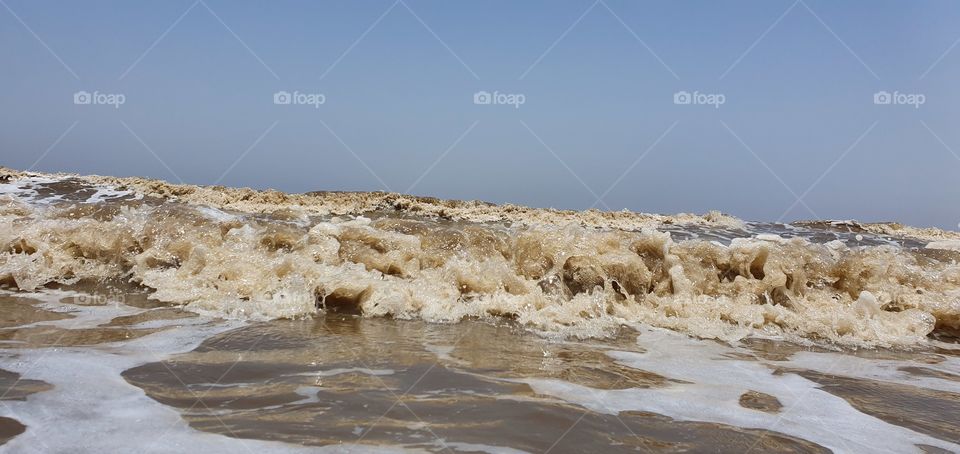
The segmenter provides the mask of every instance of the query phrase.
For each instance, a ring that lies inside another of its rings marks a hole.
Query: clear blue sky
[[[119,175],[139,175],[197,184],[220,184],[291,191],[387,189],[433,196],[573,209],[596,207],[666,213],[720,210],[751,220],[831,218],[896,221],[956,229],[960,218],[960,91],[960,1],[640,1],[276,1],[47,1],[1,0],[0,5],[0,164],[14,168]],[[277,91],[324,94],[324,105],[274,105]],[[524,95],[523,106],[473,104],[475,91]],[[724,95],[723,106],[674,104],[677,91]],[[73,103],[78,91],[124,95],[121,107]],[[923,95],[923,105],[873,103],[878,91]]]

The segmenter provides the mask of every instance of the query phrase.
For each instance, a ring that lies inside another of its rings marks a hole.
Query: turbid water
[[[955,232],[846,221],[781,224],[744,222],[722,214],[662,216],[633,213],[573,212],[429,199],[385,193],[316,193],[296,195],[227,188],[174,185],[152,180],[29,174],[4,169],[0,191],[0,449],[15,452],[335,451],[576,452],[588,451],[795,452],[960,452],[960,263],[960,236]]]

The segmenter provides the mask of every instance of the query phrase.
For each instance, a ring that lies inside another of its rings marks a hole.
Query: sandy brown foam
[[[504,222],[530,224],[563,224],[574,223],[589,227],[625,229],[636,229],[664,224],[681,224],[700,223],[728,227],[742,226],[740,219],[717,212],[711,212],[705,215],[679,214],[671,216],[624,211],[608,212],[596,210],[580,211],[532,208],[509,204],[500,205],[479,201],[447,200],[384,192],[346,192],[320,191],[301,194],[289,194],[273,190],[260,191],[248,188],[233,188],[221,186],[201,186],[169,183],[165,181],[135,177],[82,176],[70,174],[45,174],[22,172],[0,166],[0,178],[15,179],[31,176],[45,176],[56,179],[76,179],[92,185],[106,185],[122,189],[128,189],[144,195],[250,213],[274,213],[284,210],[291,210],[299,213],[345,215],[387,210],[419,215],[475,222]]]
[[[741,222],[722,214],[666,216],[630,213],[572,212],[437,200],[382,193],[331,193],[292,195],[271,191],[178,185],[134,178],[70,177],[71,185],[131,190],[145,198],[91,202],[62,200],[41,205],[13,194],[0,197],[0,282],[28,291],[50,284],[122,278],[154,289],[153,297],[204,312],[240,317],[296,317],[322,310],[354,311],[367,316],[391,316],[449,323],[467,317],[508,317],[541,332],[585,337],[606,335],[622,324],[646,323],[705,337],[733,340],[754,334],[825,340],[850,345],[911,346],[922,342],[934,329],[960,329],[960,267],[953,256],[932,258],[894,246],[850,246],[838,241],[822,244],[799,238],[785,239],[770,235],[735,239],[729,244],[694,239],[676,242],[669,233],[656,229],[668,224],[695,224],[728,228]],[[18,172],[6,172],[8,182],[27,176]]]

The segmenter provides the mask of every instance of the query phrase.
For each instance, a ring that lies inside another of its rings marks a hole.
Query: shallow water
[[[185,449],[210,451],[319,449],[483,452],[682,451],[894,452],[959,450],[960,344],[944,343],[914,351],[835,351],[780,342],[755,340],[732,345],[649,328],[619,330],[613,338],[584,341],[546,339],[510,322],[467,320],[452,325],[331,313],[305,319],[243,322],[212,318],[169,307],[136,307],[103,297],[66,290],[47,290],[38,293],[6,292],[0,297],[3,312],[29,315],[0,329],[0,434],[5,452],[101,451],[170,452]]]
[[[324,193],[301,195],[176,185],[140,179],[12,174],[0,178],[0,452],[227,452],[366,451],[543,452],[623,451],[752,452],[960,452],[960,256],[957,233],[845,221],[778,224],[745,222],[719,214],[666,216],[631,213],[565,212],[381,194]]]

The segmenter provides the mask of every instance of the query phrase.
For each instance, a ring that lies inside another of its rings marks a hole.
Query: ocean
[[[748,222],[722,213],[661,215],[627,212],[567,211],[379,193],[320,192],[301,194],[173,184],[147,179],[0,171],[0,452],[78,452],[559,452],[960,452],[960,232],[850,221]]]

